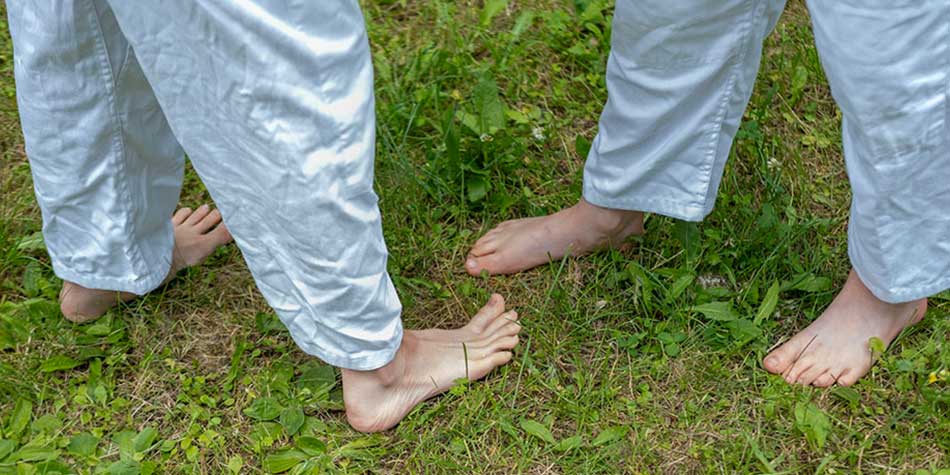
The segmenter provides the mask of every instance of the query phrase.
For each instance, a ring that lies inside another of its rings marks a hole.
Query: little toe
[[[498,367],[506,364],[512,360],[513,353],[509,351],[498,351],[500,352],[495,352],[484,358],[474,361],[469,369],[468,379],[479,379],[487,374],[492,370]]]
[[[181,225],[192,213],[192,209],[186,207],[178,210],[173,216],[172,221],[175,226]]]
[[[852,368],[846,368],[836,379],[836,383],[840,386],[851,386],[855,384],[866,372],[857,371]]]
[[[185,225],[193,226],[200,222],[204,218],[211,212],[210,208],[207,204],[203,204],[194,210],[188,217],[184,222]]]

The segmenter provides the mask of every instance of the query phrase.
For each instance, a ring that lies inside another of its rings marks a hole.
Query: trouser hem
[[[314,356],[331,365],[340,368],[359,371],[372,371],[387,365],[392,361],[401,346],[404,331],[400,328],[389,347],[385,349],[371,352],[361,352],[357,357],[351,354],[334,352],[309,342],[296,341],[298,347],[307,354]]]
[[[861,264],[848,253],[853,267],[859,278],[875,297],[885,302],[893,304],[904,303],[931,297],[944,291],[950,289],[950,276],[927,285],[911,287],[906,287],[886,288],[872,283],[873,281],[864,277],[869,274],[862,271]]]
[[[89,273],[73,271],[55,263],[53,265],[55,275],[61,279],[87,288],[132,293],[138,295],[144,295],[159,287],[165,280],[171,268],[171,260],[169,259],[164,262],[149,266],[150,269],[156,269],[156,271],[143,279],[132,280],[121,278],[104,278]]]
[[[685,221],[696,222],[702,221],[712,211],[697,205],[661,199],[639,197],[634,195],[621,198],[613,198],[605,196],[595,191],[592,185],[585,181],[583,189],[583,196],[585,200],[594,205],[606,208],[646,212],[658,214]]]

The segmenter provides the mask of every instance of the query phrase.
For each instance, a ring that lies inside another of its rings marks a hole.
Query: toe
[[[848,368],[843,371],[836,379],[836,383],[840,386],[851,386],[855,384],[860,378],[866,374],[866,371],[858,371],[852,368]]]
[[[474,245],[470,251],[469,256],[474,257],[480,257],[495,252],[497,248],[496,232],[492,231],[481,237]]]
[[[512,310],[504,313],[500,315],[491,322],[488,325],[483,334],[489,335],[505,334],[513,329],[520,329],[520,325],[518,323],[518,313]]]
[[[510,362],[513,357],[513,353],[509,351],[499,351],[492,354],[485,358],[474,361],[469,371],[470,371],[468,377],[471,379],[479,379],[494,369]]]
[[[783,344],[778,348],[767,355],[763,362],[765,369],[774,374],[782,374],[788,371],[802,352],[812,340],[812,336],[804,333],[800,332],[787,342]]]
[[[479,257],[470,257],[466,262],[466,271],[473,276],[480,276],[483,271],[488,273],[490,275],[502,274],[508,272],[501,264],[501,259],[498,253],[492,253]]]
[[[194,224],[195,229],[200,233],[206,233],[223,221],[220,211],[216,209],[209,212]]]
[[[211,209],[207,204],[203,204],[193,211],[184,222],[184,224],[193,226],[200,222],[204,218],[210,213]]]
[[[814,380],[811,384],[816,387],[823,388],[830,387],[836,381],[832,374],[828,371],[827,371],[821,375]]]
[[[504,312],[505,306],[504,298],[499,294],[493,294],[488,301],[476,314],[469,323],[467,327],[478,333],[482,333],[488,325]]]
[[[808,355],[805,355],[797,360],[784,374],[785,381],[790,384],[798,384],[799,378],[814,366],[815,360]]]
[[[808,370],[803,372],[798,378],[796,382],[799,384],[807,386],[807,385],[811,385],[821,376],[827,373],[828,369],[826,366],[815,364]]]
[[[519,337],[516,335],[511,335],[509,336],[505,336],[499,337],[492,343],[490,348],[492,353],[500,351],[505,351],[513,349],[517,345],[519,341]]]
[[[180,209],[173,215],[172,220],[173,224],[177,226],[185,222],[186,219],[192,214],[192,210],[186,207]]]

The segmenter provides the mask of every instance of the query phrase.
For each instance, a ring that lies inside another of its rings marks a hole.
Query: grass
[[[117,309],[93,325],[74,325],[61,319],[55,301],[60,282],[53,276],[39,236],[40,221],[16,115],[10,39],[0,38],[0,367],[0,474],[71,473],[344,473],[610,474],[615,473],[947,473],[950,466],[950,378],[940,371],[950,368],[950,296],[936,297],[925,320],[900,338],[860,384],[848,389],[821,390],[793,387],[761,370],[759,362],[770,346],[808,324],[829,302],[848,273],[845,233],[849,196],[839,138],[839,118],[815,53],[805,6],[793,0],[767,44],[758,83],[727,168],[715,213],[699,227],[652,215],[647,234],[629,248],[580,260],[566,259],[516,277],[469,278],[460,266],[474,239],[504,219],[549,213],[575,202],[579,196],[584,152],[595,135],[597,117],[606,97],[604,78],[612,6],[601,0],[377,0],[364,2],[377,69],[378,129],[377,181],[392,272],[404,304],[407,327],[462,324],[495,290],[523,315],[524,337],[513,362],[477,384],[463,385],[415,410],[396,430],[368,437],[349,429],[342,414],[338,372],[299,352],[256,289],[238,251],[231,245],[162,290]],[[198,178],[189,169],[181,202],[190,207],[210,200]]]

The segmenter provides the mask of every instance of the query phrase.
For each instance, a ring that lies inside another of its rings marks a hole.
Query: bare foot
[[[819,318],[765,358],[764,367],[771,373],[782,374],[788,383],[826,387],[836,383],[843,386],[852,385],[868,372],[874,361],[868,340],[876,336],[888,346],[904,328],[920,321],[926,312],[927,299],[898,304],[890,304],[877,299],[865,286],[853,269],[844,287],[831,304]]]
[[[203,205],[193,211],[188,208],[179,209],[173,217],[175,243],[171,268],[163,284],[169,282],[181,269],[198,264],[220,246],[232,241],[231,235],[223,223],[219,210],[211,210],[208,205]],[[135,299],[138,295],[126,292],[117,292],[109,290],[89,289],[68,281],[63,284],[60,295],[61,311],[67,319],[76,323],[84,323],[95,319],[102,315],[110,308],[120,302],[125,302]]]
[[[402,344],[393,361],[381,368],[373,371],[342,370],[343,390],[347,418],[354,429],[364,432],[379,432],[393,427],[420,403],[451,388],[457,379],[478,380],[494,369],[509,362],[512,357],[511,349],[517,344],[520,328],[515,311],[505,312],[504,299],[496,293],[465,327],[453,330],[439,330],[405,331]]]
[[[523,271],[561,258],[568,254],[579,256],[607,248],[618,246],[629,236],[643,233],[643,212],[604,208],[591,204],[582,198],[576,205],[548,216],[513,220],[503,222],[478,240],[468,255],[465,266],[469,274],[477,276],[484,270],[491,274],[508,274]]]

